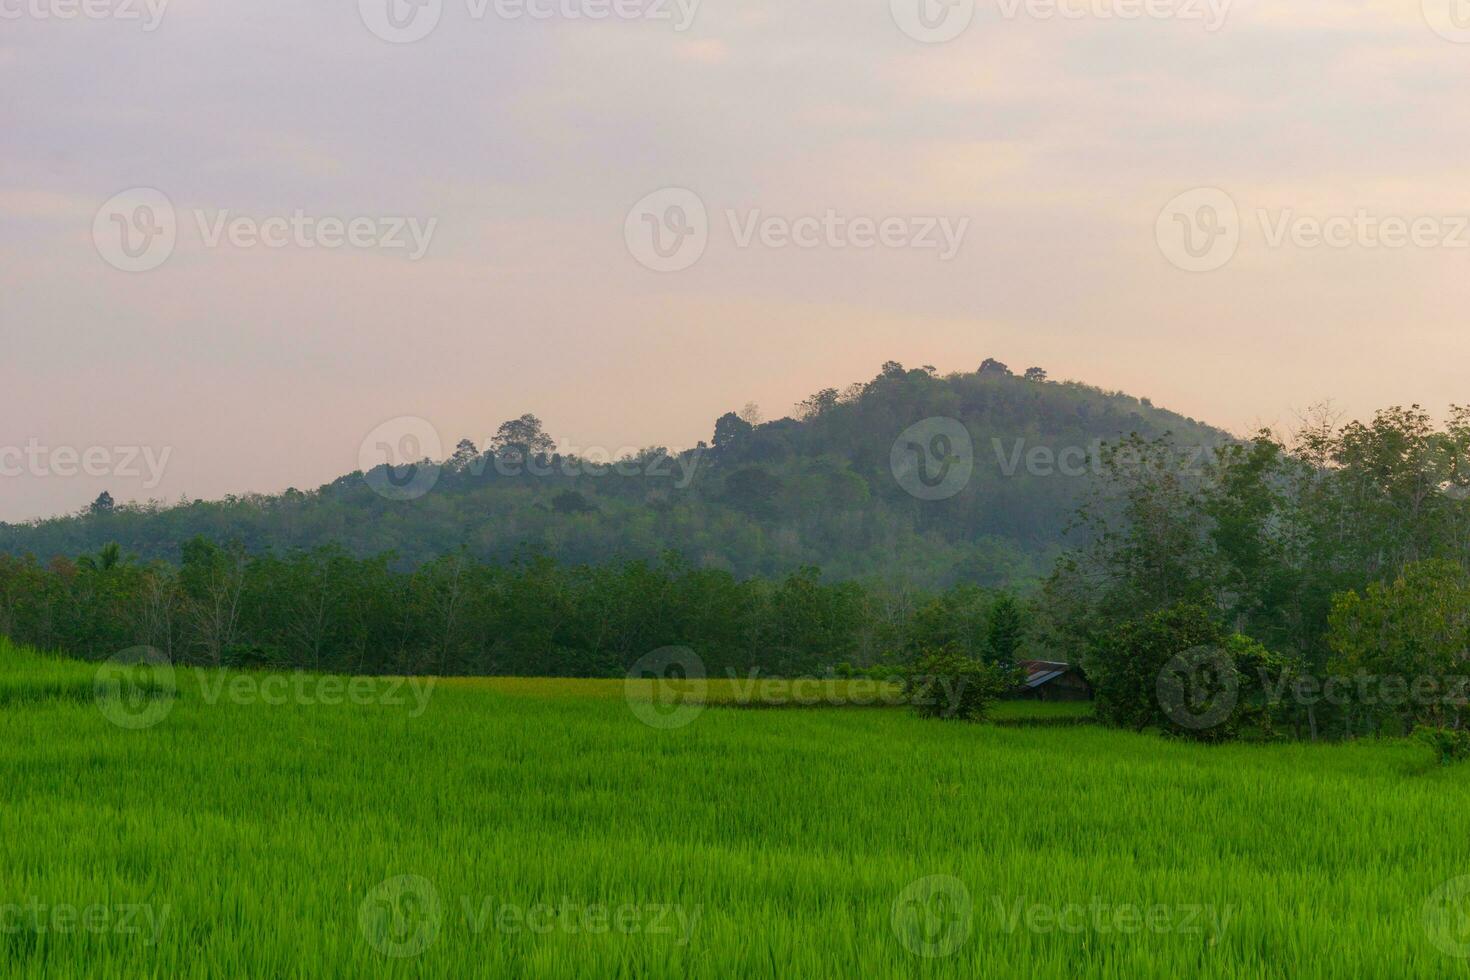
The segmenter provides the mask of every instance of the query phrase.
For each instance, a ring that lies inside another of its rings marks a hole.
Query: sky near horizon
[[[105,488],[121,501],[314,487],[359,467],[364,439],[392,418],[428,419],[448,450],[463,436],[483,446],[500,421],[533,411],[563,447],[607,450],[708,440],[716,416],[754,401],[773,419],[817,389],[871,378],[884,360],[971,372],[985,357],[1151,398],[1156,404],[1240,433],[1276,424],[1327,398],[1350,417],[1416,401],[1438,416],[1469,397],[1470,119],[1458,97],[1470,74],[1470,0],[810,0],[295,0],[0,0],[0,521],[76,511]]]

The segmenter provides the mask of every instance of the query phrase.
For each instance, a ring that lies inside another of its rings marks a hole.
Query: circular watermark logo
[[[140,187],[123,191],[106,201],[95,214],[92,230],[94,244],[99,254],[108,264],[121,271],[133,273],[150,271],[162,265],[172,254],[177,241],[177,216],[171,201],[163,192],[153,188]]]
[[[670,187],[658,190],[639,200],[629,211],[625,221],[625,241],[630,254],[644,267],[657,272],[674,272],[688,269],[704,255],[709,239],[709,222],[705,204],[697,194],[685,188]]]
[[[396,44],[412,43],[427,37],[438,26],[443,10],[443,0],[358,0],[359,11],[364,25],[376,36],[385,41]]]
[[[951,498],[966,488],[972,476],[974,464],[974,449],[970,433],[960,421],[946,417],[931,417],[913,425],[903,431],[891,446],[890,469],[897,483],[909,494],[921,500],[936,501]]]
[[[704,662],[691,650],[684,647],[664,647],[647,654],[632,665],[625,679],[625,698],[634,715],[645,724],[658,729],[677,729],[688,725],[706,708],[708,685]]]
[[[1425,21],[1432,30],[1441,37],[1452,42],[1461,44],[1470,43],[1470,0],[1421,0],[1422,13]]]
[[[1238,700],[1239,678],[1233,659],[1226,651],[1214,646],[1198,646],[1185,651],[1170,659],[1159,674],[1156,687],[1160,706],[1166,716],[1182,728],[1201,731],[1216,727],[1226,721],[1235,709]]]
[[[1444,883],[1426,899],[1422,909],[1424,929],[1433,945],[1446,955],[1461,959],[1470,958],[1470,874],[1454,878]]]
[[[402,875],[384,880],[370,890],[359,906],[358,919],[362,935],[376,951],[389,958],[408,958],[420,954],[436,940],[442,925],[443,911],[438,893],[432,882],[420,875]]]
[[[973,905],[969,891],[962,881],[952,876],[934,875],[919,879],[906,886],[892,904],[891,923],[894,933],[909,952],[925,958],[941,958],[953,955],[970,937],[973,926]]]
[[[1239,246],[1241,232],[1239,212],[1234,200],[1224,191],[1217,188],[1197,188],[1176,196],[1160,211],[1155,228],[1157,244],[1165,258],[1176,267],[1189,272],[1210,272],[1222,268],[1232,260]]]
[[[382,423],[365,437],[359,449],[359,468],[370,488],[384,498],[395,501],[405,501],[417,499],[429,493],[438,482],[442,467],[436,461],[443,456],[442,442],[436,428],[423,418],[402,415]]]
[[[890,11],[895,23],[903,33],[915,40],[925,43],[942,43],[955,39],[967,30],[972,23],[976,10],[975,0],[890,0]]]
[[[168,657],[157,649],[147,646],[136,646],[116,653],[101,664],[94,677],[94,696],[100,712],[108,721],[121,728],[137,731],[150,728],[162,722],[173,709],[177,691],[175,671]]]

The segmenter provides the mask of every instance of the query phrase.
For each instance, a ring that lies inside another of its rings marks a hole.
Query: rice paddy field
[[[1470,973],[1470,768],[1440,767],[1413,742],[1203,747],[1081,724],[1086,706],[1007,704],[987,725],[921,720],[902,707],[859,706],[841,681],[816,703],[743,711],[777,696],[712,683],[707,707],[606,681],[357,679],[156,669],[123,678],[0,644],[0,975],[24,977],[583,976],[1436,977]]]

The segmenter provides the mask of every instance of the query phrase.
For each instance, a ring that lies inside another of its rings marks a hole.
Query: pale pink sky
[[[120,499],[310,488],[356,468],[362,438],[386,418],[429,418],[449,445],[529,410],[574,447],[685,446],[709,435],[715,416],[754,400],[773,418],[816,389],[871,377],[884,359],[972,371],[985,356],[1151,397],[1158,404],[1243,433],[1330,397],[1351,415],[1414,400],[1436,412],[1468,400],[1470,240],[1456,225],[1470,212],[1470,115],[1462,111],[1470,44],[1443,15],[1453,0],[1234,2],[1218,28],[1186,16],[1208,0],[1157,0],[1180,16],[1127,20],[1104,15],[1133,0],[1069,0],[1076,18],[1047,18],[1025,0],[980,0],[969,27],[944,44],[918,41],[899,28],[906,0],[702,0],[685,31],[658,19],[506,19],[470,0],[440,0],[438,26],[416,43],[390,44],[366,27],[374,1],[171,0],[150,32],[144,0],[94,0],[143,20],[37,17],[65,0],[0,0],[0,467],[7,447],[148,447],[171,452],[160,484],[129,476],[0,475],[0,521],[72,511],[106,488]],[[384,249],[210,244],[196,223],[231,215],[436,220],[422,259]],[[968,219],[957,255],[945,262],[934,249],[740,246],[737,231],[758,210],[763,218]],[[624,240],[630,207],[665,186],[691,189],[708,211],[708,247],[689,269],[651,272]],[[161,190],[176,210],[177,245],[157,269],[128,273],[109,265],[93,234],[99,207],[133,187]],[[1183,272],[1159,238],[1160,212],[1181,193],[1219,187],[1238,210],[1239,249],[1213,272]],[[1310,245],[1310,224],[1363,213],[1372,221],[1424,221],[1422,243],[1390,248],[1356,230],[1345,246]],[[1283,221],[1302,234],[1272,242]],[[573,11],[598,0],[556,0]]]

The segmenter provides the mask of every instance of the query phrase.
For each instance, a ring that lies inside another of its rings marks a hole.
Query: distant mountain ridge
[[[1063,546],[1065,529],[1094,476],[1091,459],[1097,445],[1135,432],[1150,439],[1169,433],[1183,446],[1211,447],[1232,439],[1228,433],[1129,396],[1074,382],[1050,382],[1039,368],[1018,376],[993,360],[976,372],[943,375],[890,362],[869,382],[818,392],[798,406],[799,417],[753,424],[731,412],[717,420],[711,441],[677,453],[655,447],[612,466],[556,453],[532,415],[504,424],[493,451],[462,443],[449,459],[415,469],[385,467],[346,475],[314,491],[238,497],[174,505],[106,505],[72,516],[0,527],[0,553],[75,557],[114,542],[143,559],[177,560],[181,543],[196,536],[239,541],[254,552],[340,545],[358,556],[392,552],[399,563],[412,564],[463,548],[485,560],[508,561],[530,550],[575,563],[596,563],[613,557],[654,559],[671,551],[692,563],[725,568],[738,575],[777,575],[815,564],[832,577],[892,580],[939,586],[965,581],[992,586],[1038,578]]]

